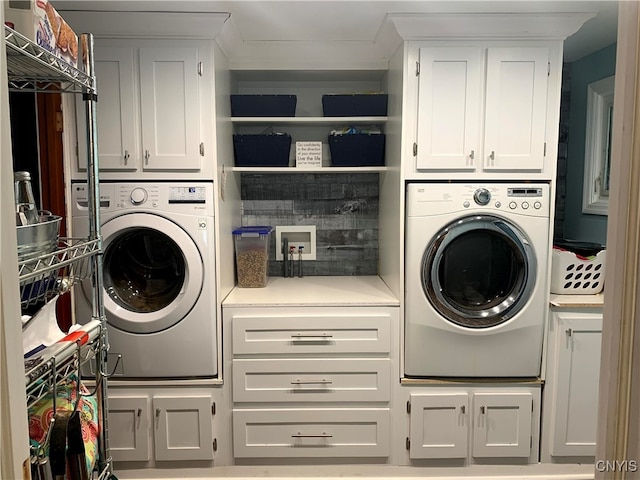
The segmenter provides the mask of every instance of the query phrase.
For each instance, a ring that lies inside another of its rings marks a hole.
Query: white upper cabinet
[[[424,47],[419,49],[418,109],[415,154],[417,171],[462,171],[471,172],[494,171],[522,171],[541,172],[544,167],[549,52],[547,47],[500,47],[482,48],[466,47]]]
[[[170,170],[175,168],[198,170],[200,166],[200,145],[198,82],[199,76],[197,48],[159,48],[152,47],[139,49],[140,65],[140,97],[142,128],[143,170]]]
[[[211,110],[208,73],[202,62],[207,60],[208,48],[203,42],[167,40],[119,40],[101,40],[93,52],[97,81],[100,86],[100,94],[96,110],[98,129],[98,151],[100,170],[105,179],[126,179],[132,172],[147,173],[149,178],[175,178],[175,172],[180,171],[184,175],[201,178],[206,177],[205,138]],[[78,154],[78,172],[87,169],[87,152],[80,150]],[[83,122],[78,121],[79,141],[84,137]],[[210,144],[207,151],[214,150]]]
[[[433,47],[435,48],[421,48],[419,52],[419,87],[417,150],[417,169],[422,170],[441,169],[474,171],[479,157],[481,98],[482,50],[478,48]]]
[[[135,88],[136,76],[134,69],[136,64],[135,49],[128,47],[103,48],[95,47],[95,65],[96,77],[101,86],[99,107],[96,108],[97,114],[97,123],[99,127],[98,138],[98,153],[101,170],[117,170],[130,171],[136,169],[136,158],[140,151],[140,138],[138,118],[135,114],[136,94]],[[82,167],[86,169],[86,156],[80,155]]]
[[[515,171],[522,170],[541,171],[544,166],[545,144],[547,85],[549,62],[548,48],[524,47],[515,48],[488,48],[487,53],[485,123],[483,149],[482,168],[486,170],[502,170]]]

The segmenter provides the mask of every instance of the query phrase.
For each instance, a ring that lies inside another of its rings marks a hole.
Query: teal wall
[[[601,243],[606,245],[607,217],[602,215],[582,214],[582,206],[585,148],[585,136],[587,109],[587,90],[589,84],[615,74],[616,43],[571,63],[571,79],[566,184],[566,197],[564,217],[564,237],[568,239]]]

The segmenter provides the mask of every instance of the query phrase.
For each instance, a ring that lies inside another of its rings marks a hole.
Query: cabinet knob
[[[465,414],[466,412],[466,408],[464,405],[460,407],[462,408],[460,409],[462,414]]]
[[[145,160],[145,164],[149,164],[148,163],[150,157],[150,153],[149,150],[145,150],[144,158]]]
[[[160,408],[156,408],[155,412],[155,416],[158,417],[160,416],[161,410]]]
[[[125,165],[127,164],[130,157],[128,150],[125,150],[124,153],[124,161]]]
[[[480,408],[480,413],[484,415],[485,413],[485,408],[486,407],[482,406]]]
[[[495,151],[491,151],[490,156],[489,154],[489,159],[490,159],[493,166],[495,159]]]
[[[474,159],[475,155],[475,154],[474,150],[471,150],[469,157],[472,161]]]
[[[137,417],[141,417],[142,413],[142,408],[138,408],[137,411]]]

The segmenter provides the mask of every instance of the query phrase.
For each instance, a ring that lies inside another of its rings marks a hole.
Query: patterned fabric
[[[95,396],[90,395],[86,387],[81,382],[79,390],[81,395],[78,407],[81,413],[81,424],[88,472],[92,471],[97,458],[99,428],[98,423],[98,404]],[[50,392],[28,409],[29,419],[29,433],[31,442],[34,447],[41,445],[45,438],[53,417],[53,396]],[[56,406],[57,411],[72,411],[76,402],[76,380],[75,379],[57,387]],[[44,453],[48,455],[48,445],[46,445]]]

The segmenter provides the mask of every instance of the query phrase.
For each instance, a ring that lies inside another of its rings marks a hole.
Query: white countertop
[[[550,299],[550,304],[555,307],[574,307],[593,308],[602,307],[604,304],[604,293],[588,295],[567,295],[551,294]]]
[[[310,276],[301,278],[270,277],[265,288],[234,288],[222,303],[223,307],[291,306],[399,306],[399,302],[379,276]]]

